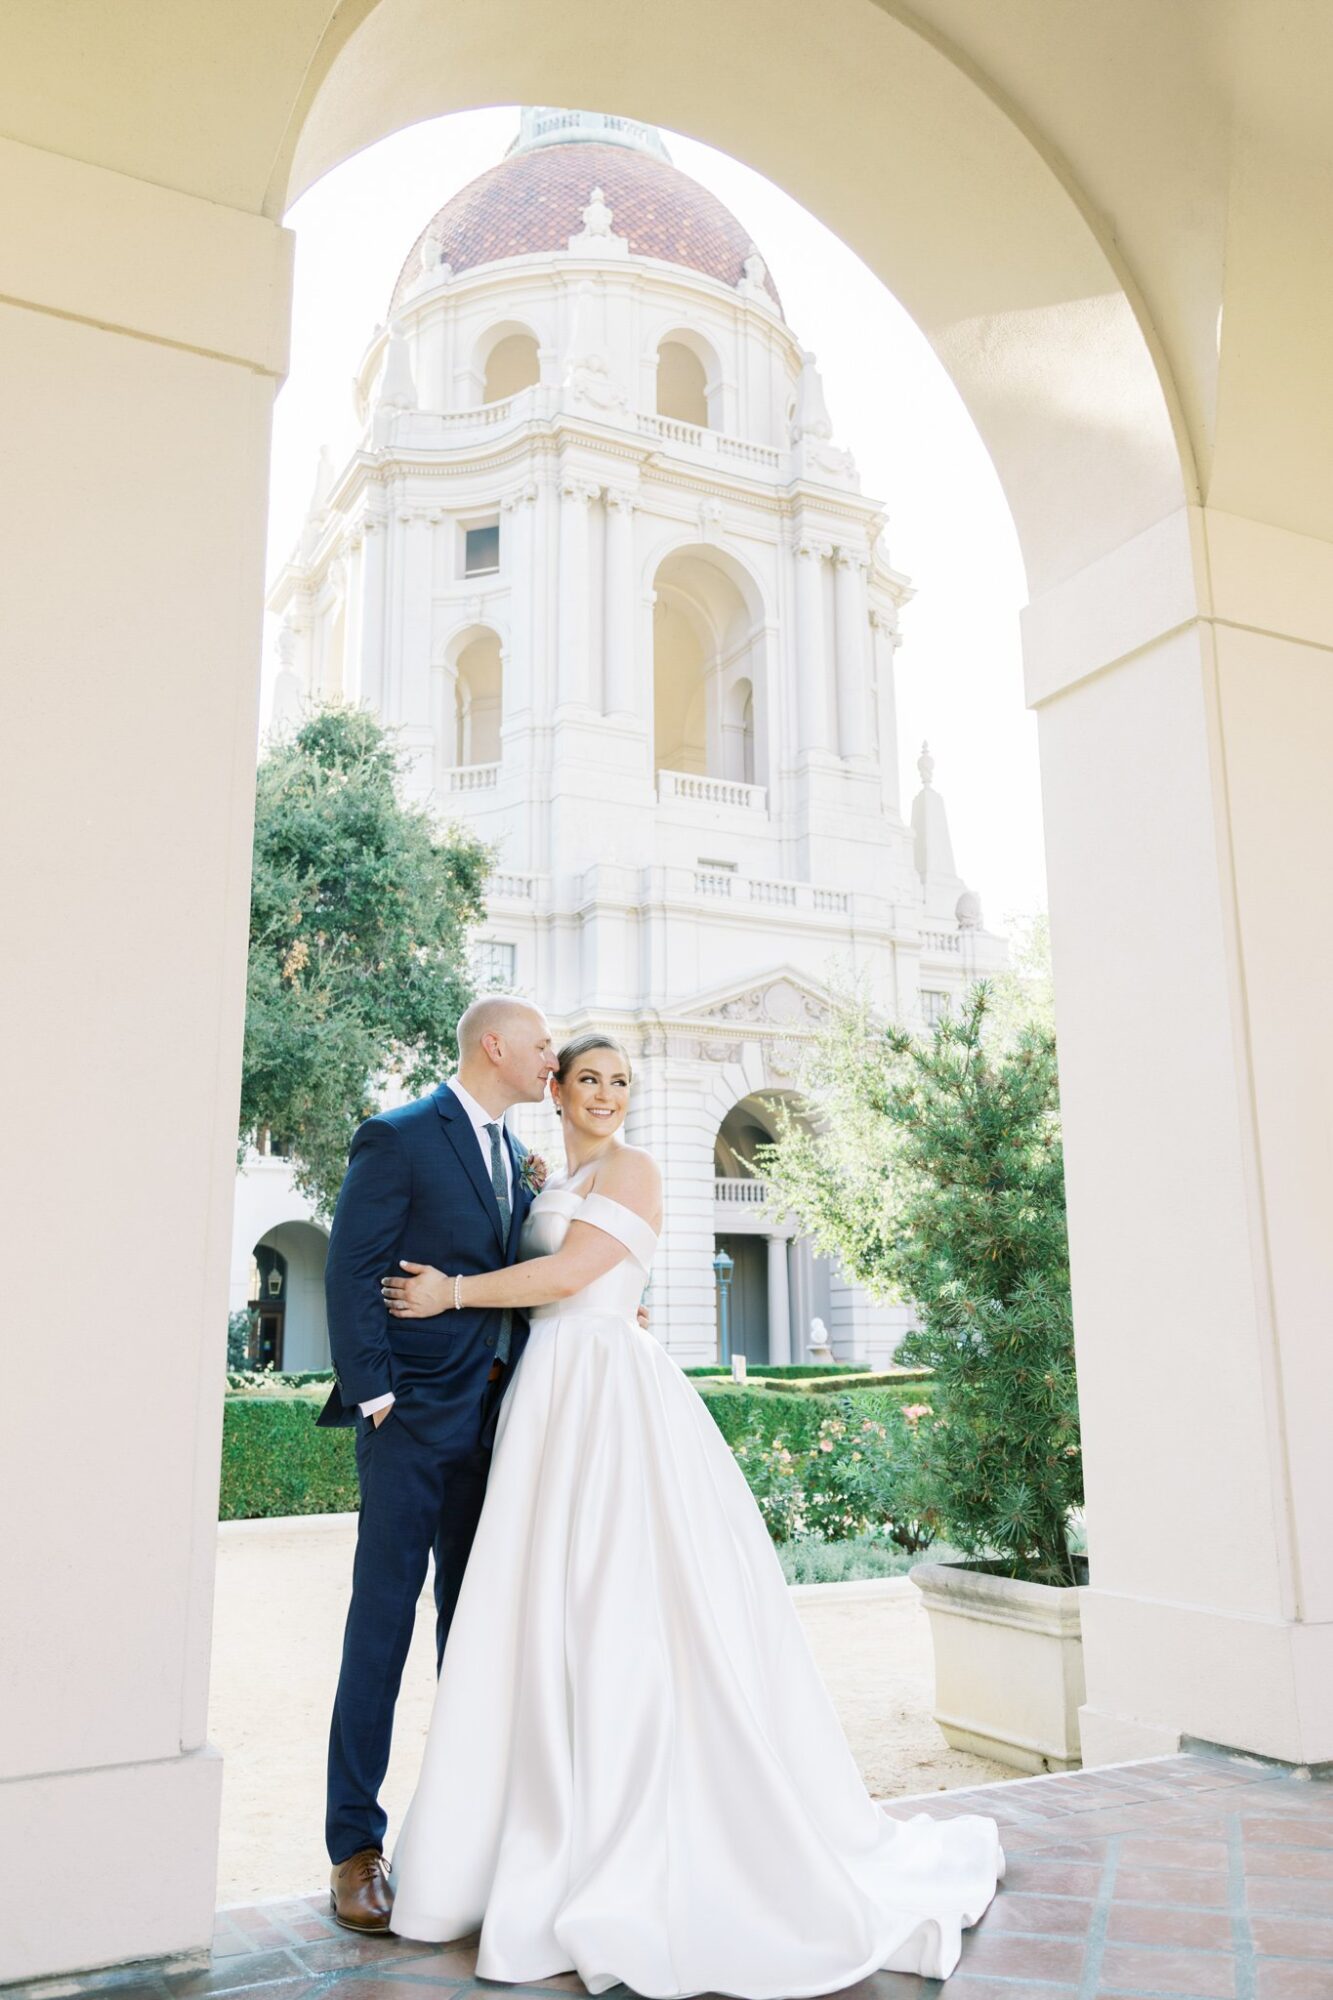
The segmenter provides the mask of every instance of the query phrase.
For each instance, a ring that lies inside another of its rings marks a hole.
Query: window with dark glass
[[[495,572],[499,567],[499,523],[467,529],[465,535],[464,572],[467,577]]]

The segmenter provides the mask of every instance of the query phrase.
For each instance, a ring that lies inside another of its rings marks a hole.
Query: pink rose
[[[529,1151],[524,1157],[520,1169],[522,1182],[527,1191],[534,1196],[540,1192],[545,1185],[548,1175],[547,1164],[539,1154]]]

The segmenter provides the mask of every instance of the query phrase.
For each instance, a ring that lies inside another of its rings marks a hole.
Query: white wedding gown
[[[539,1195],[524,1225],[523,1256],[555,1252],[575,1217],[613,1235],[631,1255],[572,1299],[539,1308],[499,1420],[487,1496],[449,1637],[419,1783],[394,1856],[394,1931],[407,1938],[444,1942],[480,1930],[479,1976],[523,1984],[573,1970],[595,1994],[621,1981],[643,1997],[715,1993],[782,2000],[844,1988],[879,1967],[945,1978],[958,1962],[961,1930],[983,1915],[1004,1867],[995,1822],[984,1818],[890,1820],[867,1796],[810,1653],[758,1509],[702,1399],[635,1315],[657,1238],[639,1216],[604,1197],[555,1186]]]

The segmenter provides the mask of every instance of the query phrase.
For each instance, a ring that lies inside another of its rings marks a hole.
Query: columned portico
[[[1296,1026],[1320,1021],[1333,973],[1329,926],[1310,920],[1321,896],[1297,857],[1333,856],[1333,796],[1326,777],[1333,732],[1333,548],[1257,523],[1194,509],[1177,513],[1029,609],[1024,620],[1029,687],[1041,725],[1092,1578],[1083,1609],[1088,1678],[1083,1751],[1090,1762],[1156,1753],[1188,1734],[1300,1763],[1333,1756],[1333,1541],[1309,1526],[1333,1517],[1333,1470],[1324,1421],[1333,1401],[1322,1218],[1333,1213],[1333,1159],[1327,1145],[1331,1077],[1323,1037]],[[1133,938],[1133,953],[1107,953],[1107,936]]]
[[[7,935],[24,964],[6,984],[7,1107],[14,1135],[0,1210],[12,1235],[7,1324],[27,1329],[20,1395],[3,1454],[7,1535],[0,1745],[0,1872],[15,1887],[0,1923],[0,1978],[194,1949],[211,1933],[221,1761],[207,1743],[208,1667],[254,781],[266,481],[271,401],[285,366],[292,239],[271,221],[7,141],[0,148],[7,477],[0,486],[8,581],[0,606],[9,697],[0,751]],[[108,253],[74,254],[60,218],[78,215]],[[152,1299],[134,1275],[149,1246]]]
[[[785,1236],[773,1234],[766,1239],[768,1289],[767,1294],[769,1361],[774,1364],[787,1364],[793,1360],[787,1261],[788,1248]]]

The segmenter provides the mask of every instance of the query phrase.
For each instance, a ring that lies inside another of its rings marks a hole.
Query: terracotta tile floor
[[[1005,1885],[981,1924],[965,1937],[962,1963],[948,1984],[883,1973],[850,1990],[851,2000],[1023,2000],[1309,2000],[1333,2000],[1333,1778],[1301,1776],[1245,1759],[1210,1752],[950,1793],[893,1805],[896,1815],[983,1812],[999,1819],[1009,1865]],[[6,1989],[6,2000],[65,2000],[76,1994],[113,1994],[116,2000],[190,2000],[190,1995],[245,1994],[252,2000],[293,2000],[330,1990],[330,2000],[462,2000],[467,1993],[583,1993],[572,1975],[510,1990],[475,1979],[475,1946],[426,1947],[390,1938],[363,1941],[336,1929],[322,1896],[221,1912],[209,1965],[139,1967]]]

